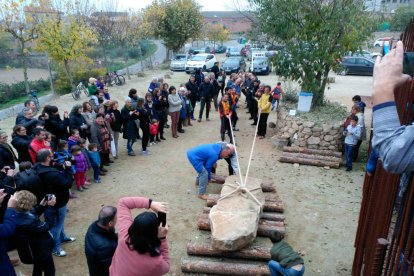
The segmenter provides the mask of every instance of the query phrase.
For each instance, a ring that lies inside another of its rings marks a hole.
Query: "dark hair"
[[[225,92],[226,92],[231,89],[232,89],[232,88],[228,86],[226,87],[225,88]]]
[[[360,102],[362,100],[360,96],[359,95],[355,95],[352,99],[352,101],[356,101]]]
[[[112,206],[105,206],[100,210],[98,218],[98,223],[104,226],[107,226],[109,222],[113,220],[115,217],[117,213],[117,208],[116,208]]]
[[[356,115],[352,115],[351,114],[350,119],[356,121],[354,122],[358,122],[358,117]]]
[[[89,104],[91,106],[90,102],[83,102],[82,106],[83,110],[83,112],[87,111],[87,105]]]
[[[137,102],[137,106],[141,106],[139,107],[143,106],[144,102],[145,104],[145,99],[143,98],[139,98]]]
[[[48,113],[50,115],[55,113],[58,112],[58,107],[56,106],[49,106],[47,110],[46,109],[46,113]]]
[[[50,155],[51,155],[51,151],[48,149],[42,149],[37,152],[36,157],[37,162],[41,162],[39,163],[45,162]]]
[[[17,131],[18,133],[24,126],[20,124],[17,125],[16,124],[13,128],[13,132],[12,135],[15,136],[13,135],[17,135]]]
[[[278,82],[277,85],[281,85],[281,82]]]
[[[168,92],[169,90],[170,95],[174,89],[175,90],[176,90],[175,86],[170,86]]]
[[[76,128],[72,128],[71,130],[70,128],[70,135],[74,135],[77,131],[78,132],[80,131]]]
[[[59,140],[57,144],[57,149],[60,150],[64,149],[64,147],[69,143],[65,140]]]
[[[98,148],[98,145],[95,143],[90,143],[88,146],[88,148],[90,151],[94,149],[94,148]]]
[[[25,108],[26,107],[32,102],[34,101],[31,100],[26,100],[24,103]]]
[[[161,255],[158,249],[161,244],[161,242],[158,236],[158,219],[155,213],[151,212],[144,212],[135,217],[135,218],[128,230],[128,238],[126,243],[130,250],[135,250],[141,254],[150,253],[151,257],[157,256]]]
[[[283,239],[283,234],[276,230],[271,230],[269,233],[269,237],[272,242],[274,243],[279,242]]]
[[[101,117],[104,118],[104,115],[100,113],[99,113],[97,114],[96,115],[96,119]]]
[[[41,132],[45,132],[45,130],[41,128],[34,128],[33,130],[33,134],[34,136],[38,136]]]
[[[32,168],[32,163],[29,161],[24,161],[20,163],[19,166],[19,171],[22,171]]]
[[[71,154],[75,153],[76,152],[81,151],[81,147],[77,145],[75,145],[71,147]]]
[[[86,143],[86,140],[82,138],[81,138],[77,141],[77,145],[81,145]]]
[[[271,90],[272,89],[270,85],[267,85],[263,88],[268,88],[270,92]]]
[[[131,96],[137,93],[137,90],[133,88],[129,90],[129,92],[128,96],[131,98],[133,97]]]

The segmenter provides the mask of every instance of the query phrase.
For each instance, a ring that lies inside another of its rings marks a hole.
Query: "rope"
[[[251,189],[247,189],[247,188],[240,185],[240,183],[236,182],[237,186],[232,184],[226,183],[222,186],[228,186],[233,188],[235,189],[231,192],[225,195],[221,196],[218,200],[219,201],[238,193],[246,198],[248,194],[260,207],[263,204],[250,192],[261,189],[261,187],[259,187]]]
[[[229,116],[228,118],[230,126],[231,133],[232,137],[232,140],[234,144],[235,151],[237,163],[239,170],[240,183],[238,184],[241,185],[239,184],[244,182],[243,181],[241,174],[241,168],[239,160],[239,156],[237,152],[237,148],[236,143],[234,136],[232,124],[231,119]]]
[[[257,135],[258,128],[260,120],[261,110],[259,110],[258,114],[258,118],[256,128],[252,145],[249,160],[247,170],[244,183],[244,187],[246,186],[247,178],[248,176],[251,163],[251,161],[253,153],[255,142]]]

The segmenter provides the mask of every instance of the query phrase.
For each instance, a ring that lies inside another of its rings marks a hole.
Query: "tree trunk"
[[[340,152],[333,151],[327,150],[323,150],[311,149],[296,147],[284,147],[283,150],[283,152],[294,152],[308,154],[314,154],[326,156],[332,156],[340,158],[342,158],[342,153]]]
[[[222,252],[224,251],[214,249],[210,244],[206,244],[188,243],[187,246],[187,254],[190,255],[202,256],[215,257],[236,258],[267,261],[271,259],[270,252],[271,248],[267,247],[259,246],[249,246],[238,251],[232,252]]]
[[[27,55],[25,49],[26,49],[25,44],[26,43],[22,40],[20,40],[21,48],[21,59],[23,70],[24,79],[25,85],[25,89],[27,94],[29,94],[30,90],[28,78],[27,67]]]
[[[284,203],[281,201],[267,201],[265,200],[263,211],[270,212],[278,212],[283,213],[284,211]],[[207,206],[210,207],[211,207],[217,204],[217,202],[220,197],[220,195],[218,194],[209,194],[208,197],[207,202]]]
[[[125,61],[125,64],[127,76],[128,80],[131,80],[130,71],[129,73],[128,59],[123,60]]]
[[[188,260],[183,260],[181,264],[181,268],[182,272],[200,274],[230,275],[242,275],[246,276],[271,275],[269,269],[267,265],[260,265],[237,263],[213,262],[209,261],[197,260],[190,261]]]
[[[71,86],[72,91],[74,91],[76,89],[76,85],[74,83],[73,77],[70,69],[69,62],[68,60],[65,60],[64,63],[65,70],[67,75],[69,79],[69,82]]]
[[[104,56],[104,62],[106,71],[109,72],[109,70],[107,56],[105,44],[101,43],[103,58]]]
[[[285,219],[285,216],[277,213],[265,212],[264,212],[260,215],[260,219],[271,221],[282,221],[282,223]],[[209,214],[210,210],[211,212],[211,207],[204,207],[203,210],[203,214]]]
[[[315,166],[324,167],[339,168],[340,164],[336,162],[327,161],[319,160],[314,160],[296,157],[287,157],[282,155],[279,160],[280,162],[293,163],[297,163],[307,165],[311,165]]]
[[[342,158],[340,158],[332,156],[326,156],[314,154],[293,153],[288,152],[284,152],[283,151],[282,156],[286,157],[301,158],[313,160],[319,160],[323,161],[336,162],[340,163],[342,162]]]

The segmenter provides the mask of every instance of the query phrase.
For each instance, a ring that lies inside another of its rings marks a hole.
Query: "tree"
[[[0,3],[0,31],[10,33],[19,44],[19,48],[24,78],[26,93],[29,93],[29,86],[27,70],[27,57],[29,53],[30,45],[37,37],[37,33],[36,32],[39,21],[39,15],[42,10],[39,3],[35,0],[31,1],[15,0],[2,0]]]
[[[207,25],[205,31],[206,36],[211,42],[212,40],[215,48],[215,46],[216,42],[220,42],[221,44],[225,41],[229,40],[230,33],[228,29],[226,29],[223,25],[215,24],[213,25]]]
[[[400,31],[404,31],[406,27],[407,27],[409,23],[414,17],[414,6],[401,6],[396,9],[391,21],[391,27],[393,30]]]
[[[275,55],[273,60],[276,64],[278,74],[299,82],[303,91],[314,92],[313,105],[324,105],[324,93],[329,72],[336,64],[336,60],[342,56],[344,52],[358,50],[374,29],[371,18],[364,10],[364,0],[358,0],[277,0],[249,0],[256,8],[256,14],[260,22],[260,28],[269,38],[273,38],[284,46],[285,50]]]
[[[49,56],[62,65],[63,65],[73,91],[77,87],[74,83],[70,66],[71,61],[78,60],[78,59],[89,60],[85,53],[89,50],[90,44],[96,41],[95,35],[86,22],[73,14],[73,8],[69,0],[65,4],[69,13],[63,18],[63,13],[60,12],[48,15],[39,27],[39,38],[36,45],[38,50],[48,52]]]
[[[170,50],[175,52],[179,51],[190,38],[198,38],[202,32],[203,18],[200,12],[200,7],[195,0],[179,0],[159,1],[155,0],[152,4],[144,10],[144,27],[147,35],[156,37],[162,39],[165,46]],[[168,58],[169,53],[167,53]]]

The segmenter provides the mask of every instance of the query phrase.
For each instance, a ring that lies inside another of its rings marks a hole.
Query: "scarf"
[[[230,105],[228,101],[222,101],[223,110],[223,114],[225,115],[229,115],[230,111]]]
[[[126,104],[125,107],[128,111],[132,111],[136,109],[131,105],[129,108]]]
[[[231,97],[234,104],[236,104],[238,99],[238,95],[236,94],[232,95],[234,94],[231,94]]]
[[[105,125],[98,125],[99,127],[100,133],[102,138],[103,148],[102,150],[106,152],[109,151],[110,147],[110,142],[109,144],[110,139],[109,132]]]

